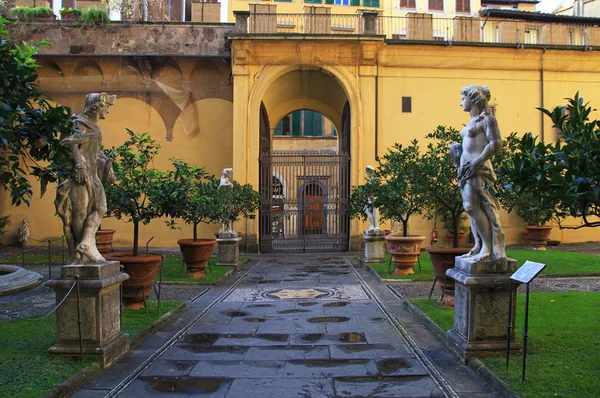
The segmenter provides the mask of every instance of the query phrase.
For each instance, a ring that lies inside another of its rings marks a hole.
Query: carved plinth
[[[380,263],[384,261],[384,257],[386,250],[385,236],[381,235],[370,235],[366,234],[362,237],[365,241],[365,263]]]
[[[61,278],[48,281],[46,285],[55,291],[57,304],[64,298],[73,284],[75,275],[79,274],[80,280],[79,290],[80,294],[81,329],[84,355],[96,357],[102,368],[108,367],[128,351],[128,335],[122,333],[120,318],[120,284],[130,276],[120,272],[120,264],[116,260],[100,265],[66,265],[61,268]],[[80,356],[80,344],[78,328],[78,319],[77,288],[74,288],[67,298],[57,311],[56,319],[57,335],[57,343],[48,350],[50,354],[70,356]]]
[[[241,270],[241,265],[239,262],[239,243],[242,239],[238,237],[233,237],[229,238],[224,237],[224,238],[217,238],[218,250],[218,266],[234,266],[236,270]]]
[[[455,268],[447,270],[447,275],[455,280],[456,284],[455,291],[454,312],[455,312],[453,329],[448,332],[448,340],[451,346],[462,360],[466,362],[471,358],[505,354],[506,350],[509,293],[509,277],[517,269],[517,262],[513,259],[489,260],[472,262],[468,259],[456,258]],[[510,337],[510,350],[519,350],[521,345],[514,341],[514,327]],[[512,324],[514,324],[516,301],[516,292],[513,288],[513,294]]]

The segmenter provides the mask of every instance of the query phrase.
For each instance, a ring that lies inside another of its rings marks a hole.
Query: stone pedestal
[[[365,241],[365,264],[374,263],[380,263],[384,261],[385,249],[386,244],[385,241],[385,236],[381,235],[370,235],[366,234],[362,237]]]
[[[81,326],[84,355],[96,357],[102,368],[108,367],[128,351],[128,335],[122,333],[120,318],[120,284],[130,276],[120,272],[120,264],[117,260],[99,265],[66,265],[61,268],[61,278],[50,280],[45,284],[56,292],[56,300],[57,304],[63,299],[73,284],[75,274],[80,276],[80,300]],[[80,344],[78,328],[78,315],[77,288],[76,286],[57,311],[56,319],[57,335],[57,343],[48,350],[50,354],[70,356],[80,356]]]
[[[506,351],[509,292],[509,278],[517,267],[517,262],[513,259],[487,260],[474,262],[467,258],[456,258],[455,268],[447,270],[447,275],[456,281],[455,294],[454,324],[453,329],[448,332],[448,340],[451,346],[463,361],[467,362],[470,358],[494,355],[503,355]],[[517,350],[521,348],[520,344],[514,341],[514,327],[510,337],[510,350]],[[513,295],[512,324],[514,325],[516,302],[516,292],[513,288]]]
[[[217,237],[218,251],[218,261],[217,266],[234,266],[236,270],[241,270],[241,265],[239,262],[239,243],[242,239],[238,237]]]

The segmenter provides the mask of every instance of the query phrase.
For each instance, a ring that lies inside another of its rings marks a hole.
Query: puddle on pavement
[[[264,318],[244,318],[244,321],[254,323],[259,323],[264,322],[267,320]]]
[[[278,283],[281,281],[277,280],[261,280],[256,283],[261,284],[273,284]]]
[[[199,344],[212,345],[218,340],[221,335],[219,334],[200,333],[198,334],[187,334],[184,339],[184,343],[195,344]]]
[[[208,393],[215,392],[225,380],[219,379],[204,378],[200,379],[184,377],[179,378],[175,377],[176,378],[152,378],[152,387],[156,390],[161,392],[188,393]]]
[[[187,345],[182,345],[181,348],[188,351],[195,353],[234,353],[243,354],[247,352],[249,347],[239,346],[209,346]]]
[[[388,383],[399,382],[403,384],[409,381],[418,381],[429,376],[387,376],[365,377],[356,377],[351,376],[347,377],[336,377],[333,379],[337,382],[358,383],[371,383],[375,382],[379,384],[382,383]]]
[[[288,360],[287,362],[292,364],[308,366],[309,367],[333,367],[350,365],[355,364],[365,364],[370,360],[366,359],[327,359],[323,360]]]
[[[316,333],[312,333],[310,334],[305,334],[300,336],[300,339],[303,341],[311,342],[315,342],[319,340],[323,337],[323,334]]]
[[[250,304],[245,307],[250,308],[262,308],[271,307],[274,305],[272,304]]]
[[[383,373],[392,373],[400,369],[409,367],[405,362],[400,359],[384,359],[386,360],[377,361],[377,366],[379,371]]]
[[[311,323],[333,323],[346,322],[350,320],[352,318],[340,316],[333,316],[331,317],[318,317],[308,318],[307,321]]]
[[[340,301],[338,302],[333,302],[325,304],[324,303],[324,307],[344,307],[348,305],[349,304],[348,302]]]
[[[310,275],[307,273],[298,273],[296,274],[292,274],[289,276],[296,277],[306,277]]]
[[[333,276],[346,275],[351,273],[348,271],[326,271],[322,273],[327,276]]]
[[[388,320],[385,318],[380,317],[376,317],[374,318],[370,318],[369,320],[376,322],[384,322]]]
[[[238,311],[233,311],[224,313],[226,315],[232,317],[240,317],[247,316],[248,314],[244,312]]]
[[[342,350],[348,352],[362,352],[377,349],[377,346],[375,346],[368,344],[360,344],[356,345],[339,345],[338,347]]]
[[[303,313],[310,312],[309,310],[301,309],[290,309],[286,310],[278,311],[279,314],[286,314],[299,313]]]
[[[362,342],[366,342],[366,338],[364,334],[365,333],[360,333],[351,332],[347,333],[341,333],[339,336],[338,340],[342,342],[355,343]]]
[[[289,335],[285,334],[258,334],[254,335],[250,334],[226,334],[221,337],[228,338],[237,339],[254,338],[266,340],[276,342],[287,342]]]
[[[317,302],[311,301],[309,302],[301,302],[297,303],[297,305],[302,306],[312,306],[318,304]]]
[[[176,360],[175,365],[179,370],[183,371],[188,369],[197,363],[197,361],[177,361]]]

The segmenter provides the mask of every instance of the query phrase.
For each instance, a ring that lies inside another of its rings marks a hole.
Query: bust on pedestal
[[[80,356],[80,344],[78,318],[79,310],[81,314],[82,351],[84,355],[96,357],[103,368],[109,366],[128,351],[128,336],[121,331],[120,314],[120,284],[130,276],[120,272],[120,262],[105,260],[96,247],[95,236],[101,221],[107,210],[106,199],[102,182],[111,182],[114,178],[111,161],[101,150],[102,133],[96,123],[108,114],[108,108],[114,103],[116,96],[105,93],[93,93],[86,96],[83,113],[73,116],[73,122],[76,128],[73,133],[62,139],[61,143],[70,148],[76,171],[74,177],[59,182],[55,201],[56,211],[62,220],[70,258],[69,263],[61,268],[61,278],[48,281],[46,285],[55,290],[57,304],[69,295],[57,311],[57,343],[48,350],[50,354]],[[78,277],[80,299],[78,304],[75,289],[71,290],[76,276]]]
[[[500,209],[499,202],[491,186],[496,178],[491,161],[492,156],[500,150],[502,144],[499,130],[495,118],[489,111],[488,103],[490,92],[486,86],[471,85],[461,89],[463,110],[470,113],[471,120],[461,132],[462,143],[453,143],[450,149],[453,161],[458,168],[458,181],[462,196],[464,207],[468,214],[475,244],[470,252],[456,259],[455,268],[447,270],[447,275],[456,280],[454,328],[448,332],[448,340],[464,362],[473,357],[503,354],[506,349],[510,275],[517,269],[516,260],[506,258],[504,236],[500,223]],[[514,340],[514,329],[510,330],[510,348],[516,350],[521,347]],[[513,307],[511,323],[514,323],[515,312]],[[515,303],[513,290],[513,306]]]

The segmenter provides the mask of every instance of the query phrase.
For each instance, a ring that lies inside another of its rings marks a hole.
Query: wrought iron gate
[[[260,243],[262,252],[284,251],[297,252],[334,250],[347,252],[349,240],[348,200],[349,194],[349,156],[335,153],[293,152],[284,151],[262,156],[260,160],[260,184],[263,197],[260,214]]]

